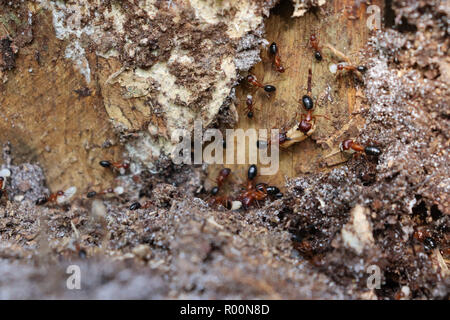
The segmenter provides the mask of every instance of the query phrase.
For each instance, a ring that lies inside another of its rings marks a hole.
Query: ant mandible
[[[282,65],[281,58],[280,56],[278,47],[276,43],[275,42],[271,42],[273,43],[269,46],[269,54],[272,58],[273,60],[272,62],[275,67],[276,71],[280,72],[278,73],[283,73],[285,72],[285,68]]]
[[[308,83],[307,94],[302,97],[302,103],[304,108],[307,112],[306,114],[302,114],[299,125],[298,124],[297,130],[301,131],[302,133],[306,134],[312,129],[313,125],[312,121],[319,117],[323,117],[329,120],[329,118],[325,115],[312,115],[314,104],[312,98],[310,97],[311,93],[312,72],[311,67],[308,72]]]

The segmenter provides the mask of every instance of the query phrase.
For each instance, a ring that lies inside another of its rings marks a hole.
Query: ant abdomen
[[[309,110],[313,109],[314,105],[313,101],[311,97],[307,95],[304,95],[302,98],[302,102],[305,109],[309,111]]]
[[[272,55],[276,55],[278,51],[278,48],[275,42],[272,42],[270,46],[269,47],[269,53]]]
[[[264,88],[265,91],[269,93],[274,92],[276,91],[276,87],[272,85],[265,85]]]
[[[253,180],[257,175],[257,166],[255,165],[251,165],[248,170],[248,178],[249,180]]]
[[[378,147],[372,146],[368,146],[364,148],[364,152],[368,155],[376,156],[380,156],[381,155],[381,151]]]
[[[322,61],[322,56],[320,52],[318,51],[317,50],[314,54],[315,59],[318,61]]]

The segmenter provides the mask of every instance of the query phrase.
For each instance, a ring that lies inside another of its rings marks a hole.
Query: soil
[[[43,194],[48,194],[43,173],[38,164],[14,163],[8,145],[4,146],[4,166],[12,172],[0,208],[0,299],[31,298],[245,299],[449,299],[450,285],[448,266],[450,257],[449,246],[450,185],[449,172],[449,110],[448,8],[438,1],[386,1],[385,29],[377,31],[369,41],[364,59],[368,69],[363,78],[364,103],[361,114],[366,122],[355,138],[363,144],[375,144],[383,150],[380,157],[356,156],[326,171],[318,171],[287,179],[283,199],[262,203],[247,210],[232,211],[209,206],[203,189],[207,168],[203,166],[175,166],[168,159],[157,164],[158,171],[116,177],[127,190],[123,195],[97,199],[78,198],[64,205],[35,206],[34,201]],[[66,289],[67,266],[76,264],[82,269],[81,290]],[[380,288],[371,289],[367,286],[371,265],[379,266],[382,275]],[[147,204],[147,208],[128,210],[134,201]],[[226,123],[226,119],[219,119],[218,124]],[[322,168],[330,164],[323,160]]]

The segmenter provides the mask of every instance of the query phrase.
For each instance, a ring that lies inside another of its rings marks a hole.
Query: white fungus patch
[[[351,210],[350,215],[351,213],[350,221],[342,228],[341,233],[342,238],[345,246],[353,249],[357,254],[361,254],[365,248],[373,245],[374,241],[370,223],[367,218],[367,209],[359,205],[357,205]]]

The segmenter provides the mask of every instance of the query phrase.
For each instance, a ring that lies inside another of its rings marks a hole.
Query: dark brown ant
[[[126,170],[129,168],[130,164],[127,162],[112,162],[107,160],[103,160],[99,162],[100,166],[104,167],[105,168],[111,168],[119,170],[124,169],[122,170]]]
[[[349,71],[357,71],[361,73],[363,73],[367,71],[367,67],[363,66],[354,66],[349,64],[345,64],[339,63],[337,66],[337,70],[340,71],[346,70]]]
[[[247,95],[246,104],[247,117],[250,119],[252,119],[254,116],[254,103],[252,95]]]
[[[307,113],[301,115],[300,122],[297,129],[298,130],[305,134],[311,130],[313,125],[312,122],[314,120],[318,117],[323,117],[329,120],[329,118],[325,115],[312,115],[314,104],[312,98],[310,97],[312,89],[311,90],[312,84],[311,86],[312,80],[312,72],[311,67],[308,72],[308,83],[307,94],[302,97],[302,102],[303,106]]]
[[[229,210],[231,209],[233,204],[233,200],[231,197],[227,196],[214,196],[209,202],[210,205],[221,205],[225,208]]]
[[[278,142],[279,146],[281,146],[288,141],[289,141],[292,139],[287,136],[287,132],[284,130],[282,130],[278,135]],[[269,147],[272,143],[276,141],[277,140],[273,141],[272,139],[268,141],[264,141],[258,140],[257,143],[257,148],[265,148]]]
[[[381,151],[378,147],[372,146],[361,146],[363,145],[357,143],[350,139],[347,139],[340,144],[340,149],[342,152],[353,153],[357,152],[360,153],[364,153],[367,155],[375,156],[377,157],[381,155]]]
[[[37,205],[42,205],[46,203],[52,203],[56,202],[58,197],[63,196],[64,196],[64,191],[60,190],[55,193],[50,194],[48,197],[44,197],[46,196],[37,199],[35,203]]]
[[[231,173],[231,169],[227,168],[222,168],[224,169],[221,169],[217,178],[216,177],[217,187],[220,189],[223,184],[228,177]]]
[[[315,50],[314,55],[315,59],[318,61],[322,61],[323,57],[322,56],[321,50],[319,46],[319,41],[315,34],[311,34],[310,39],[310,43],[311,47]]]
[[[275,42],[271,42],[273,43],[269,46],[269,53],[273,60],[273,64],[275,67],[276,71],[283,73],[285,72],[285,68],[282,65],[281,59],[278,48],[277,44]]]
[[[248,170],[247,179],[247,184],[246,188],[241,194],[239,197],[240,202],[241,201],[244,208],[248,208],[249,207],[256,201],[264,200],[267,196],[267,194],[262,191],[256,189],[255,180],[255,179],[257,175],[257,166],[255,165],[251,165]]]
[[[283,197],[283,193],[281,193],[278,187],[274,186],[270,186],[265,183],[258,183],[255,187],[255,189],[270,196],[277,198],[281,198]]]
[[[146,209],[150,207],[153,203],[150,201],[146,201],[142,206],[139,202],[135,202],[130,205],[129,210],[133,211],[143,208],[141,209]]]
[[[267,93],[271,93],[276,91],[276,90],[275,86],[271,85],[265,85],[258,81],[255,75],[249,74],[247,77],[247,81],[253,86],[259,88],[263,88]]]

